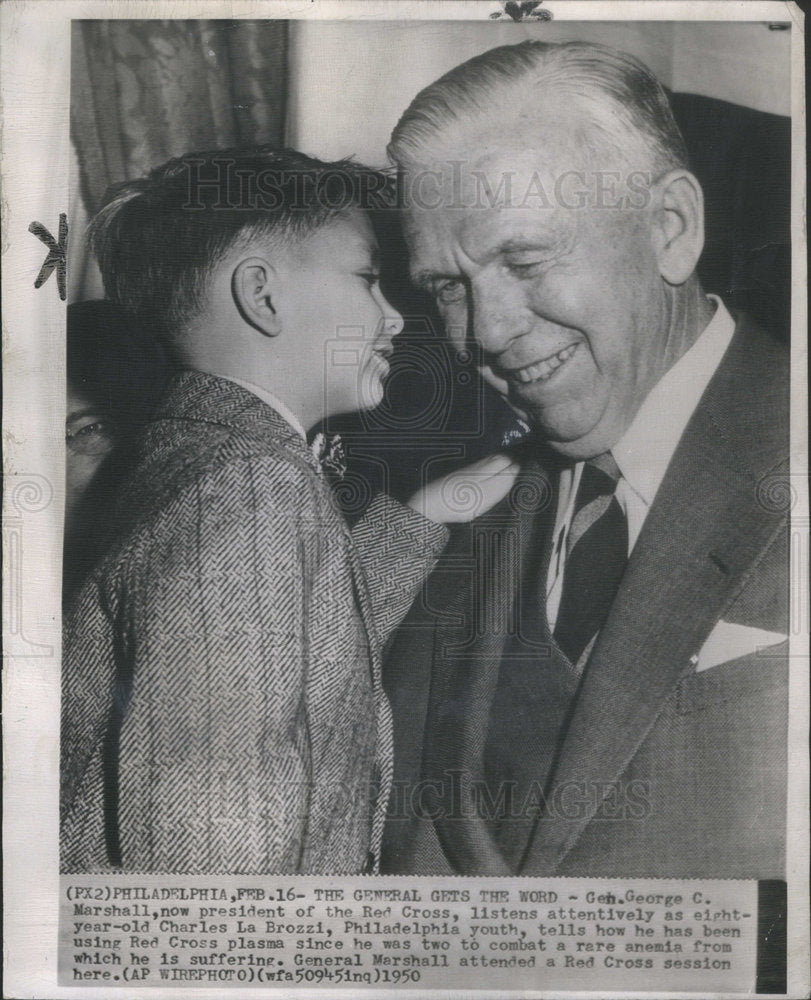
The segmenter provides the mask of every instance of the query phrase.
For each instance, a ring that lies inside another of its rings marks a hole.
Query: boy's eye
[[[366,281],[370,288],[375,286],[380,281],[380,274],[377,272],[370,271],[368,272],[361,272],[360,277]]]

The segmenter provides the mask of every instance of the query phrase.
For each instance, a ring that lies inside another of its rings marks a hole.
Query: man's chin
[[[559,454],[576,461],[592,458],[611,450],[622,437],[623,429],[615,427],[613,423],[600,419],[585,425],[582,420],[569,423],[551,422],[538,412],[534,413],[530,410],[525,420],[550,448]]]
[[[540,430],[541,435],[551,449],[567,458],[577,461],[589,459],[612,450],[622,435],[598,427],[581,436],[568,439],[553,435]]]

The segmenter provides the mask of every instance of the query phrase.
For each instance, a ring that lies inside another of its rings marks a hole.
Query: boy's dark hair
[[[112,187],[90,227],[90,244],[99,264],[107,296],[146,323],[157,333],[171,336],[181,333],[204,307],[208,275],[220,258],[237,243],[265,236],[279,247],[305,236],[354,206],[375,212],[393,204],[393,179],[349,160],[324,162],[293,150],[256,146],[190,153],[171,160],[140,178]]]

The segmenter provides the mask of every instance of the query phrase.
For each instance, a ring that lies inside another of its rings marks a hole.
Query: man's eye
[[[508,260],[505,265],[510,272],[518,277],[530,277],[538,274],[544,265],[545,261],[537,259],[531,260]]]
[[[111,422],[104,420],[95,420],[66,430],[66,444],[75,454],[95,455],[104,454],[112,450],[115,445],[115,431]]]
[[[438,302],[444,304],[454,303],[465,298],[466,294],[465,284],[461,281],[456,279],[448,279],[435,285],[434,294]]]
[[[377,272],[368,271],[370,272],[362,272],[360,276],[369,286],[371,288],[378,284],[380,279],[380,274]]]

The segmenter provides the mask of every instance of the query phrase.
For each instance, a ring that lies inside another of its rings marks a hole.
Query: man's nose
[[[472,314],[469,318],[469,328],[473,337],[487,355],[497,356],[503,352],[512,340],[528,332],[531,326],[532,317],[524,302],[506,289],[495,288],[490,286],[480,287],[473,286],[470,305]]]

